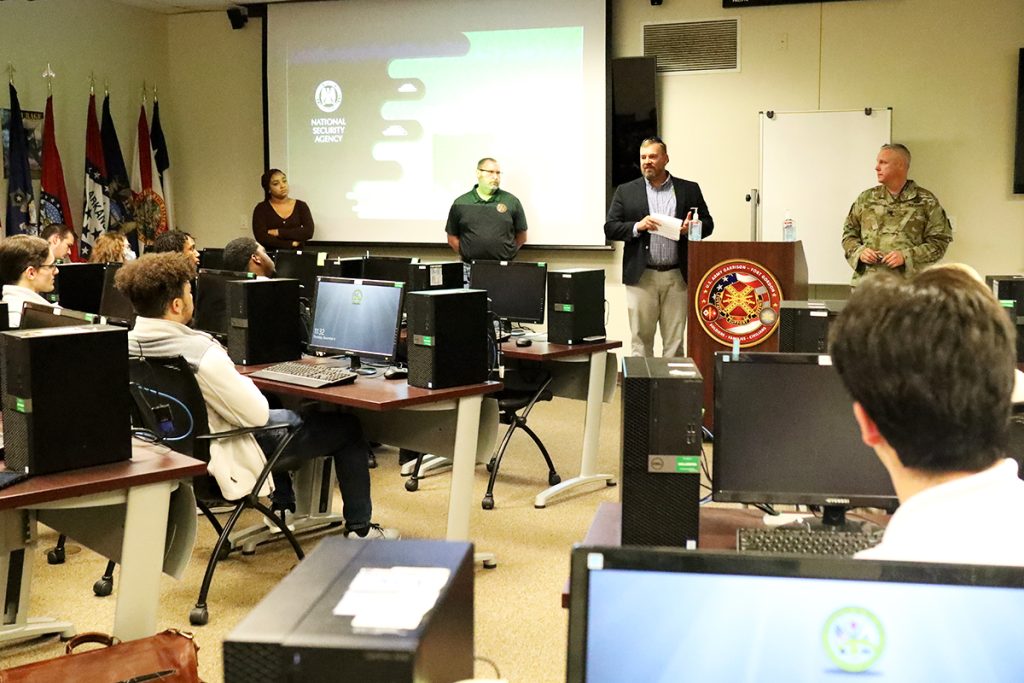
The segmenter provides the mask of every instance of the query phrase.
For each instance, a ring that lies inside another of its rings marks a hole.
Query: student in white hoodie
[[[3,239],[0,243],[0,280],[3,284],[2,302],[7,304],[9,328],[15,329],[20,326],[23,304],[29,302],[51,306],[53,305],[40,295],[53,291],[55,284],[55,276],[58,271],[54,256],[47,241],[35,236],[20,234]]]
[[[371,522],[370,478],[365,455],[367,447],[357,418],[348,414],[312,412],[304,420],[291,410],[269,410],[267,401],[251,380],[238,373],[223,347],[210,336],[187,326],[194,311],[190,280],[194,274],[192,262],[181,252],[146,255],[123,266],[117,274],[116,285],[130,299],[138,314],[134,328],[129,334],[129,354],[134,357],[182,355],[193,369],[206,402],[211,432],[283,422],[304,423],[285,451],[285,455],[332,455],[338,476],[346,522],[346,536],[364,538],[399,538],[398,532]],[[237,499],[250,491],[265,461],[265,453],[274,446],[266,440],[261,444],[252,434],[211,442],[209,470],[227,499]],[[271,486],[269,482],[260,495],[269,495]]]

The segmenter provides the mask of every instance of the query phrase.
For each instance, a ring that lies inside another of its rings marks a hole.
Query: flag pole
[[[9,84],[13,85],[14,81],[14,75],[16,70],[12,62],[8,62],[7,69],[6,69],[9,75]]]
[[[56,75],[52,70],[50,63],[48,63],[46,69],[42,74],[42,77],[46,80],[47,84],[47,90],[48,96],[52,96],[52,82]]]

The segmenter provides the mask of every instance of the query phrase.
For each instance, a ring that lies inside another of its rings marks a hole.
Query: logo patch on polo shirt
[[[505,213],[508,211],[508,207],[503,203],[498,203],[496,206],[497,211],[500,213]]]

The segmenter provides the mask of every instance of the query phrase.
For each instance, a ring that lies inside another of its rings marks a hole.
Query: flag
[[[68,225],[73,228],[61,159],[56,143],[53,115],[52,96],[48,96],[45,109],[43,137],[40,202],[40,223],[42,227],[55,223]],[[78,260],[78,245],[73,245],[70,257],[72,261]]]
[[[80,254],[82,258],[89,258],[94,241],[108,228],[109,201],[105,193],[106,175],[102,145],[96,113],[95,95],[90,92],[88,104],[86,138],[84,204],[84,215],[80,243]]]
[[[110,97],[107,93],[102,104],[101,136],[107,183],[106,189],[109,200],[108,225],[112,230],[132,221],[130,209],[132,197],[128,175],[114,123],[110,111]],[[125,233],[133,252],[138,253],[137,232],[132,230]]]
[[[167,214],[167,225],[169,229],[174,229],[170,170],[166,141],[162,129],[159,113],[159,102],[154,98],[151,132],[151,141],[156,167],[159,172],[160,181]]]
[[[142,243],[150,243],[160,234],[167,230],[167,215],[160,185],[160,179],[151,147],[149,129],[144,103],[140,108],[140,113],[136,132],[135,151],[132,157],[131,188],[133,196],[134,216],[140,233],[139,238]]]
[[[8,159],[9,165],[6,222],[8,235],[30,232],[34,232],[34,220],[33,191],[30,170],[27,140],[22,118],[22,113],[15,86],[10,82],[9,154]]]

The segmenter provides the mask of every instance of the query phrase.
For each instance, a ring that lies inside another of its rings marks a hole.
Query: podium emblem
[[[715,265],[701,278],[696,291],[695,304],[700,324],[708,335],[720,344],[730,347],[737,338],[741,347],[750,347],[762,343],[774,332],[778,322],[781,303],[781,289],[777,280],[766,268],[752,261],[741,259],[731,259]]]

